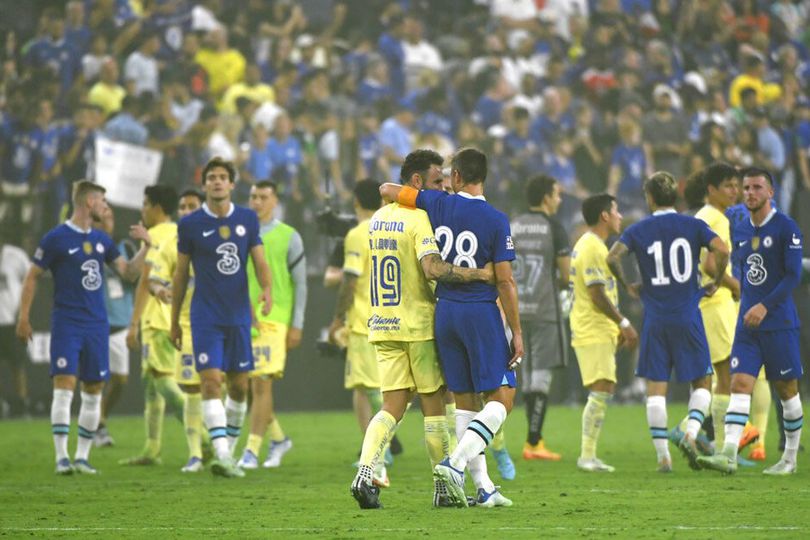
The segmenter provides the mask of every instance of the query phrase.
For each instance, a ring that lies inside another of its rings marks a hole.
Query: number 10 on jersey
[[[401,299],[401,268],[399,260],[394,256],[390,255],[380,258],[376,255],[372,255],[371,260],[372,266],[370,280],[370,289],[371,303],[372,307],[377,307],[381,305],[384,307],[399,306]]]

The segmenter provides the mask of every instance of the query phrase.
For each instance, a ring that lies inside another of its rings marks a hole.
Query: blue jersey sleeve
[[[803,238],[801,232],[795,222],[786,220],[780,240],[782,247],[781,257],[782,255],[785,272],[783,278],[771,292],[762,299],[761,303],[769,310],[787,300],[795,288],[800,284],[802,269]]]
[[[511,228],[507,216],[503,214],[499,214],[498,222],[495,228],[493,259],[493,263],[515,260],[515,250],[513,240],[511,234]]]
[[[708,248],[710,244],[717,235],[709,227],[707,223],[701,220],[695,218],[696,224],[695,223],[699,236],[701,246]]]
[[[111,237],[104,233],[102,235],[102,242],[105,249],[105,262],[109,264],[116,260],[121,254],[118,248],[111,238]]]
[[[192,253],[192,243],[189,229],[189,225],[186,219],[182,218],[178,224],[178,244],[177,248],[179,252],[190,256]]]
[[[260,226],[257,214],[251,210],[250,215],[251,215],[250,228],[248,239],[249,243],[249,249],[262,244],[262,242],[260,235]]]
[[[33,256],[33,262],[38,266],[44,270],[50,269],[51,265],[56,254],[56,249],[55,249],[53,232],[48,232],[42,239]]]
[[[449,196],[446,192],[437,190],[423,190],[418,193],[416,200],[416,207],[426,211],[430,215],[435,209],[440,200],[444,199],[445,197]]]
[[[636,251],[636,233],[637,225],[632,225],[623,232],[619,239],[619,241],[627,247],[629,251],[633,252]]]

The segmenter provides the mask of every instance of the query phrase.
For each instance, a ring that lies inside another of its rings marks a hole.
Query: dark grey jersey
[[[511,228],[516,250],[516,258],[513,264],[513,271],[518,290],[519,310],[521,318],[552,322],[558,322],[560,317],[558,302],[557,270],[556,259],[571,254],[567,236],[561,225],[553,218],[541,212],[531,212],[515,217],[511,223]]]

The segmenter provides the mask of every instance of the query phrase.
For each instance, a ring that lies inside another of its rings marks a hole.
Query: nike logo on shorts
[[[203,237],[208,237],[214,233],[216,231],[214,230],[208,230],[210,231],[205,231],[201,234],[203,234]]]
[[[102,377],[106,376],[107,372],[106,370],[102,371],[98,374]]]
[[[783,375],[784,375],[792,371],[792,368],[785,370],[780,370],[780,374]]]
[[[249,365],[249,361],[247,362],[241,362],[239,363],[239,367],[242,368],[247,367]]]

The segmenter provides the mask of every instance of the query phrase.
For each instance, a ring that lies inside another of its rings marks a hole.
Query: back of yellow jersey
[[[608,298],[614,305],[618,305],[618,293],[614,277],[606,262],[608,252],[606,244],[596,235],[588,230],[577,242],[573,250],[570,273],[570,282],[573,288],[574,297],[570,318],[573,347],[615,341],[618,335],[618,325],[607,316],[592,302],[588,288],[595,284],[603,284]]]
[[[161,247],[159,255],[157,259],[157,264],[153,264],[149,277],[155,279],[167,286],[171,286],[173,277],[177,264],[177,236],[175,235],[174,239]],[[185,328],[190,327],[190,305],[194,290],[194,275],[193,266],[189,263],[189,279],[186,292],[182,306],[179,319],[180,325]]]
[[[407,208],[392,202],[376,212],[369,223],[370,269],[371,278],[370,293],[369,341],[426,341],[434,338],[434,323],[435,297],[429,281],[425,278],[420,261],[425,256],[439,251],[427,214],[423,210]]]
[[[350,331],[362,334],[368,334],[367,322],[369,314],[369,236],[368,230],[369,220],[364,220],[347,233],[344,243],[344,264],[343,269],[344,273],[356,276],[357,280],[352,304],[347,314],[347,325]]]
[[[151,266],[150,276],[154,273],[159,275],[163,273],[164,258],[163,253],[166,249],[177,251],[177,225],[173,222],[164,222],[152,227],[148,230],[151,240],[151,245],[146,257],[146,263]],[[150,297],[147,302],[142,315],[141,322],[143,328],[168,331],[170,327],[171,306],[164,304],[154,297]]]
[[[695,214],[695,217],[705,222],[708,226],[724,243],[731,253],[730,222],[723,212],[708,204],[707,204]],[[725,287],[721,287],[711,296],[704,296],[700,302],[700,307],[732,301],[733,300],[731,291]],[[701,286],[705,286],[712,282],[713,278],[702,269],[709,251],[702,248],[700,259]],[[731,263],[726,266],[726,275],[732,276]]]

